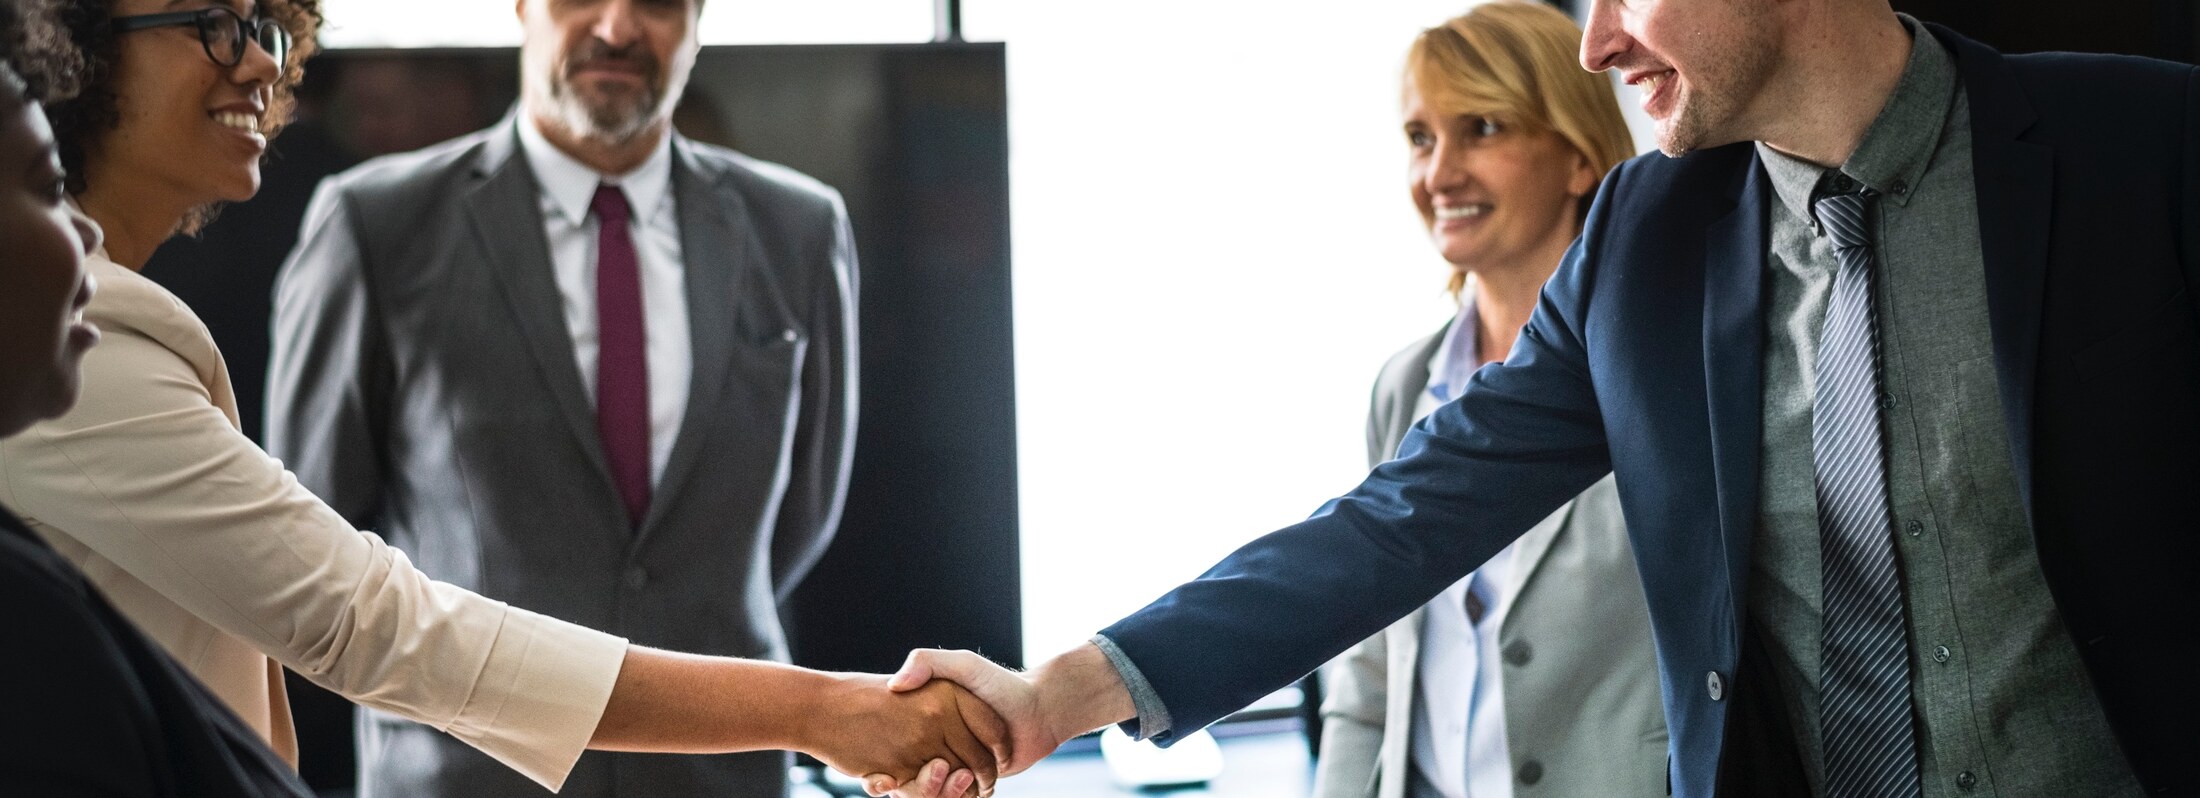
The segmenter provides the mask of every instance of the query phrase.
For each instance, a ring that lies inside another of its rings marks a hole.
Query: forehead
[[[5,88],[0,88],[0,170],[5,170],[5,175],[11,178],[20,165],[52,149],[52,139],[46,119],[38,105]]]

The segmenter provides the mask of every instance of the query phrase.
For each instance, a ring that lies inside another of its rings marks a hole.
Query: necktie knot
[[[1814,202],[1814,209],[1821,223],[1837,249],[1850,249],[1867,247],[1870,243],[1866,221],[1870,202],[1877,193],[1867,188],[1857,191],[1829,194],[1821,197]]]
[[[620,186],[605,184],[600,184],[591,201],[591,210],[602,223],[610,225],[623,225],[629,221],[631,214],[630,206]]]

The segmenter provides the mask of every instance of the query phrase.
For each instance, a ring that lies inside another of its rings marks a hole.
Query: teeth
[[[1474,205],[1454,206],[1439,206],[1435,208],[1435,217],[1441,221],[1474,217],[1486,212],[1488,206],[1478,204]]]
[[[260,122],[259,117],[255,115],[233,112],[217,112],[212,116],[218,124],[256,135],[260,132]]]

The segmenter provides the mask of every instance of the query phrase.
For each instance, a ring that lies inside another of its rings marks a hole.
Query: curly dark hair
[[[58,19],[67,37],[43,48],[35,48],[23,66],[31,71],[61,68],[72,61],[83,65],[74,71],[79,89],[74,99],[47,104],[46,109],[73,195],[84,192],[87,149],[119,124],[116,95],[112,80],[121,51],[112,24],[114,0],[60,0]],[[259,13],[276,21],[290,33],[293,44],[274,89],[262,133],[271,140],[288,122],[295,105],[295,90],[303,76],[303,63],[317,51],[316,35],[323,20],[319,0],[260,0]],[[183,223],[181,232],[192,234],[213,218],[213,206],[194,211]]]
[[[58,27],[52,0],[0,0],[0,83],[24,100],[47,103],[63,100],[73,96],[81,62],[73,57],[73,49],[66,46],[66,34]]]

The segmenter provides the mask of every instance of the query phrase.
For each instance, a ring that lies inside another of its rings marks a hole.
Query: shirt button
[[[648,583],[648,574],[642,566],[632,566],[627,569],[624,576],[624,584],[628,589],[638,591],[644,588]]]
[[[1533,657],[1533,647],[1525,641],[1517,641],[1511,645],[1506,647],[1503,652],[1503,658],[1506,663],[1516,667],[1523,666],[1529,663]]]
[[[1974,774],[1970,771],[1962,771],[1956,778],[1956,784],[1958,788],[1967,791],[1971,790],[1976,786],[1977,780]]]
[[[1905,528],[1908,534],[1913,537],[1920,536],[1924,530],[1924,526],[1921,521],[1912,519],[1906,523]]]
[[[1536,785],[1544,774],[1544,770],[1540,762],[1532,759],[1525,762],[1521,767],[1518,773],[1519,780],[1525,785]]]
[[[798,334],[793,328],[783,329],[781,336],[782,341],[789,343],[795,342],[798,338]]]
[[[1939,663],[1945,663],[1951,658],[1951,650],[1945,646],[1935,646],[1933,656],[1934,660]]]
[[[1904,180],[1897,179],[1890,184],[1889,189],[1892,194],[1897,195],[1906,195],[1908,187]]]
[[[1895,408],[1897,401],[1894,395],[1890,393],[1882,393],[1880,400],[1880,406],[1882,410],[1891,410]]]
[[[1710,699],[1716,702],[1723,700],[1725,689],[1723,678],[1718,672],[1712,671],[1707,674],[1707,692]]]

